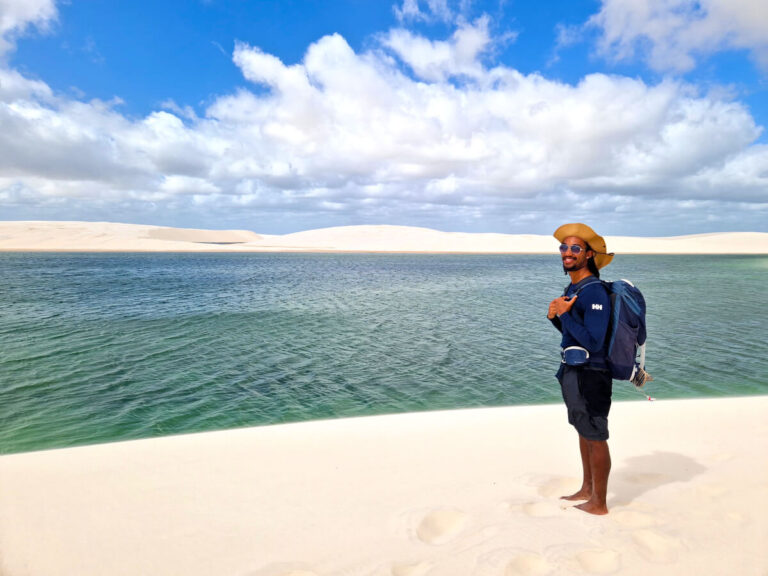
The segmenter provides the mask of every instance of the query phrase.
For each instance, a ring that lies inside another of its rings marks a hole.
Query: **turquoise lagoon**
[[[560,392],[554,376],[558,363],[558,334],[545,318],[548,302],[568,284],[556,255],[232,254],[70,254],[0,253],[0,335],[0,453],[7,453],[192,432],[308,420],[415,411],[560,402]],[[656,379],[647,389],[659,399],[768,394],[768,311],[764,288],[768,283],[768,256],[620,256],[603,272],[606,279],[629,278],[644,292],[648,306],[648,369]],[[627,382],[614,384],[614,400],[644,400]]]

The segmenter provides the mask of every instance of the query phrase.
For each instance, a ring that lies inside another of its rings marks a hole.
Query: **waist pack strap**
[[[570,346],[565,348],[561,352],[561,362],[571,366],[580,366],[585,364],[588,362],[590,355],[588,350],[582,347],[576,346]]]

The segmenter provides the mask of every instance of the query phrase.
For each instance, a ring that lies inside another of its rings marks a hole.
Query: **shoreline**
[[[563,405],[561,398],[548,402],[540,402],[528,404],[514,404],[499,406],[465,407],[426,409],[414,411],[391,412],[345,416],[333,416],[276,422],[251,423],[231,428],[216,428],[176,432],[153,436],[141,436],[130,438],[117,438],[91,441],[69,445],[50,446],[0,452],[0,458],[32,454],[42,454],[50,452],[74,450],[105,446],[118,446],[128,443],[160,441],[170,439],[242,431],[306,425],[319,425],[339,421],[352,422],[369,419],[395,419],[399,417],[440,414],[458,414],[475,411],[484,411],[551,408]],[[641,389],[642,399],[639,395],[618,400],[614,397],[612,406],[619,404],[647,404],[649,395],[652,402],[673,402],[729,400],[738,400],[747,402],[751,399],[768,398],[768,393],[759,393],[743,395],[667,397],[656,398],[653,394],[646,394],[647,389]],[[632,385],[627,382],[619,382],[628,387]]]
[[[615,402],[611,412],[611,449],[613,462],[606,517],[589,516],[558,498],[580,484],[578,444],[562,405],[555,404],[424,412],[282,424],[0,456],[0,571],[4,576],[43,575],[161,574],[271,576],[379,575],[383,576],[579,574],[738,574],[762,576],[768,571],[768,518],[768,469],[764,455],[768,450],[768,396]]]
[[[0,254],[134,254],[139,255],[158,254],[308,254],[389,255],[425,255],[468,256],[476,255],[481,256],[533,256],[554,255],[550,252],[531,252],[511,251],[507,252],[489,251],[433,251],[379,250],[293,249],[280,249],[220,250],[211,251],[190,249],[186,250],[131,250],[109,249],[21,249],[5,250],[0,247]],[[620,256],[767,256],[768,252],[725,252],[721,253],[707,252],[667,252],[661,253],[650,251],[646,252],[622,252]]]

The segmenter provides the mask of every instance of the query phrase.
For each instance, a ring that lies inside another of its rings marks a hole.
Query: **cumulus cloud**
[[[532,218],[545,222],[580,216],[624,221],[626,212],[640,211],[661,227],[673,212],[724,216],[749,205],[765,217],[768,180],[768,149],[754,144],[761,131],[744,106],[721,95],[699,93],[687,83],[670,80],[654,85],[626,77],[592,74],[574,86],[502,66],[486,67],[480,57],[491,41],[484,19],[462,26],[445,42],[430,41],[410,33],[394,30],[369,51],[357,53],[341,35],[326,36],[309,46],[301,62],[290,65],[254,46],[237,44],[232,60],[252,87],[217,98],[200,117],[169,100],[162,109],[135,120],[120,113],[120,102],[81,101],[53,93],[47,85],[0,68],[0,201],[4,213],[19,217],[92,217],[218,226],[223,222],[263,232],[279,232],[320,225],[380,222],[428,225],[442,229],[530,230]]]
[[[478,83],[460,87],[442,81],[424,82],[410,79],[384,58],[355,54],[340,35],[323,39],[310,48],[303,64],[286,67],[255,49],[240,45],[236,57],[246,76],[272,88],[266,97],[243,93],[220,100],[208,112],[218,123],[218,129],[251,135],[245,158],[234,162],[239,177],[264,177],[268,172],[291,177],[297,186],[320,182],[329,189],[352,178],[369,184],[417,183],[420,197],[435,200],[447,191],[523,197],[562,184],[581,189],[609,185],[630,192],[682,179],[748,148],[760,133],[746,109],[738,103],[699,96],[689,85],[669,81],[652,87],[638,80],[595,74],[575,86],[551,81],[537,75],[526,76],[508,68],[477,69]],[[246,161],[258,157],[258,163]]]
[[[427,21],[438,20],[448,22],[454,18],[454,15],[448,4],[447,0],[402,0],[402,4],[394,7],[395,14],[400,21]]]
[[[448,41],[435,41],[416,35],[405,29],[391,30],[382,43],[390,49],[422,79],[430,81],[443,81],[449,78],[465,76],[471,78],[480,78],[484,72],[480,57],[492,45],[488,27],[488,16],[483,16],[473,24],[461,23]]]
[[[47,30],[51,23],[56,19],[57,13],[54,0],[0,0],[0,57],[13,48],[15,38],[29,30],[32,26],[43,31]]]
[[[590,24],[601,29],[600,51],[605,55],[618,60],[640,56],[646,59],[650,66],[659,71],[685,72],[693,68],[698,58],[707,56],[722,50],[748,50],[764,70],[768,72],[768,11],[763,0],[603,0],[601,11],[590,19]]]

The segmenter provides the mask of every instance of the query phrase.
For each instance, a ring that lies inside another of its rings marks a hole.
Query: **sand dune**
[[[173,241],[199,243],[229,244],[260,241],[261,237],[257,234],[249,231],[235,230],[205,230],[170,228],[149,228],[146,233],[147,238],[168,241]]]
[[[551,253],[556,250],[557,242],[550,235],[512,235],[508,234],[443,232],[424,228],[380,225],[349,226],[313,230],[283,235],[266,235],[240,230],[202,230],[110,223],[62,222],[24,222],[0,221],[0,251],[77,251],[200,252],[223,251],[246,252],[283,251],[402,252],[515,253]],[[606,236],[609,249],[618,253],[695,254],[768,254],[768,232],[739,232],[657,238]]]
[[[170,251],[208,251],[224,248],[232,243],[257,242],[261,239],[260,235],[247,231],[226,231],[183,229],[153,226],[112,223],[68,222],[22,222],[6,221],[0,223],[0,251]]]
[[[768,396],[747,398],[615,403],[611,415],[613,465],[608,497],[609,516],[595,517],[577,510],[558,496],[574,491],[581,484],[577,440],[561,405],[500,408],[399,415],[272,426],[0,457],[0,573],[6,576],[230,575],[247,576],[571,576],[605,574],[677,576],[681,574],[759,576],[768,575],[768,464]]]

